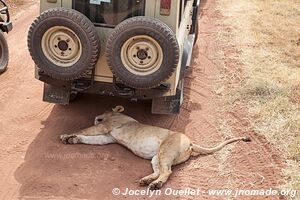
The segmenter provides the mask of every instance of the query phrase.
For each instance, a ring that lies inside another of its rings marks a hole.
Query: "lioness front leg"
[[[92,136],[80,135],[73,134],[69,135],[61,135],[60,138],[64,144],[82,144],[99,145],[104,145],[109,144],[117,142],[116,141],[112,136],[108,134],[104,135],[98,135]]]
[[[110,135],[109,136],[109,131],[104,125],[100,124],[99,125],[93,126],[89,128],[83,130],[73,134],[65,134],[60,136],[60,140],[61,139],[63,143],[68,144],[80,144],[78,143],[86,144],[99,145],[103,145],[113,143],[115,143],[115,139]]]

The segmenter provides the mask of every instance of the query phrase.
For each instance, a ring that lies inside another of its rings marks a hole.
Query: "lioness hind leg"
[[[171,147],[167,148],[165,145],[169,144],[167,143],[163,143],[160,148],[158,156],[158,162],[159,174],[158,178],[149,184],[149,187],[151,190],[160,189],[163,185],[168,179],[172,172],[171,169],[173,162],[176,158],[177,156],[176,154],[178,153],[174,153],[174,149],[170,148]]]
[[[153,157],[151,161],[152,166],[153,170],[153,173],[139,180],[139,184],[142,186],[148,185],[159,177],[159,164],[158,157],[157,155]]]
[[[104,145],[112,143],[115,143],[116,141],[112,136],[108,134],[104,135],[96,135],[92,136],[82,135],[70,134],[72,135],[61,135],[60,138],[64,144],[82,144],[99,145]]]
[[[189,156],[190,143],[189,138],[182,134],[178,133],[174,133],[163,142],[160,147],[158,155],[159,167],[159,177],[149,185],[150,189],[160,189],[163,185],[168,179],[172,172],[171,167],[176,164],[183,162],[188,159],[190,155]]]
[[[163,185],[168,179],[172,172],[171,169],[171,165],[166,164],[160,165],[162,164],[159,164],[159,168],[160,172],[159,177],[151,183],[149,184],[149,188],[152,190],[160,189]]]

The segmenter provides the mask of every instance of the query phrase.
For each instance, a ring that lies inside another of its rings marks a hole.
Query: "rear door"
[[[146,0],[73,0],[72,4],[72,8],[82,13],[86,16],[93,22],[96,27],[101,43],[101,50],[99,60],[96,66],[95,71],[95,80],[103,82],[113,82],[113,76],[108,66],[106,58],[104,54],[106,43],[107,37],[111,30],[118,24],[126,19],[136,16],[145,16],[145,4]]]

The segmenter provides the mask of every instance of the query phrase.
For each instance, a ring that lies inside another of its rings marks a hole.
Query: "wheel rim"
[[[136,75],[140,75],[142,76],[149,75],[157,71],[160,67],[162,63],[163,59],[163,52],[161,46],[152,38],[148,36],[144,35],[140,35],[132,37],[125,42],[121,49],[121,59],[124,66],[127,70]]]
[[[47,58],[49,60],[56,65],[63,67],[69,67],[73,65],[80,59],[82,52],[82,46],[80,40],[76,34],[71,30],[65,27],[60,26],[56,26],[51,28],[46,31],[42,38],[42,49],[44,54]]]

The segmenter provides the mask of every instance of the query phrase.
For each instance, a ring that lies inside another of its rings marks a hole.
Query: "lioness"
[[[171,167],[184,162],[189,159],[190,156],[194,156],[206,154],[211,154],[219,150],[224,146],[230,143],[241,140],[247,142],[251,139],[247,137],[236,138],[230,139],[213,148],[205,148],[201,147],[196,144],[191,142],[189,138],[184,134],[153,126],[143,124],[128,116],[120,113],[124,111],[124,107],[118,106],[111,111],[98,116],[95,119],[94,126],[91,127],[70,135],[61,135],[60,138],[64,144],[81,144],[103,145],[113,143],[118,143],[125,146],[135,154],[145,159],[151,159],[152,167],[154,172],[144,178],[140,179],[139,184],[143,186],[149,185],[150,189],[157,189],[161,188],[171,174]]]

